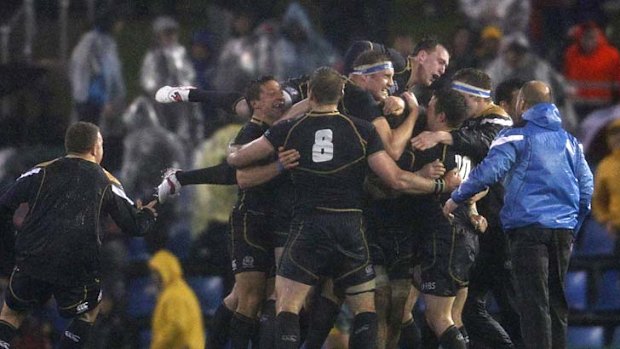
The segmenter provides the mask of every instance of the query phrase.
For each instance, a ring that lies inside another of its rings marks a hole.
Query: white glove
[[[179,195],[180,189],[182,186],[178,180],[176,176],[176,172],[180,170],[177,169],[167,169],[163,176],[163,180],[157,188],[158,200],[160,204],[165,202],[169,197],[173,197]]]
[[[189,91],[196,88],[192,86],[165,86],[158,89],[155,95],[156,102],[162,103],[185,102],[189,101]]]

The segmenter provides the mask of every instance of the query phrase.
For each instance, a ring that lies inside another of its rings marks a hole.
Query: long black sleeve
[[[243,98],[243,94],[236,92],[227,92],[207,90],[195,89],[191,89],[188,95],[188,100],[191,102],[199,102],[208,104],[213,107],[221,109],[228,113],[234,114],[235,112],[234,108],[236,104],[239,100]]]
[[[181,185],[209,184],[230,185],[237,184],[235,169],[229,165],[226,161],[225,161],[217,165],[211,167],[187,171],[178,171],[176,174],[177,179]]]

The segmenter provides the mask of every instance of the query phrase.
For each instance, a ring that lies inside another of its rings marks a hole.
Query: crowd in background
[[[121,25],[128,19],[114,6],[104,1],[90,30],[82,34],[72,51],[66,77],[70,82],[73,113],[54,118],[54,104],[39,84],[30,90],[30,95],[20,97],[21,104],[10,117],[2,119],[2,128],[14,130],[0,142],[0,192],[26,169],[39,162],[62,154],[62,133],[70,121],[83,120],[99,124],[105,139],[106,154],[102,165],[121,179],[129,197],[148,199],[153,195],[164,168],[201,168],[217,164],[225,158],[228,144],[245,120],[207,104],[180,103],[160,104],[154,100],[155,93],[161,86],[195,86],[203,90],[242,91],[247,82],[260,76],[271,75],[280,80],[307,74],[322,66],[330,66],[342,72],[344,51],[356,39],[379,41],[407,56],[411,54],[417,38],[404,31],[387,34],[387,5],[366,5],[347,12],[347,5],[312,18],[309,9],[297,2],[289,2],[282,13],[272,13],[258,5],[227,9],[216,2],[209,10],[216,24],[205,28],[182,28],[186,23],[172,14],[152,15],[151,32],[140,34],[146,39],[152,37],[153,44],[143,55],[139,76],[140,94],[128,96],[126,75],[116,41],[125,33]],[[618,145],[620,81],[620,52],[608,38],[613,1],[522,1],[518,0],[488,1],[458,0],[464,22],[453,29],[451,40],[444,42],[451,56],[446,79],[461,68],[474,67],[489,73],[495,87],[507,79],[540,80],[552,86],[557,104],[562,110],[564,126],[582,140],[591,168],[602,165],[595,182],[594,216],[612,234],[620,231],[620,189],[612,178],[618,167]],[[184,192],[179,199],[162,206],[155,233],[146,238],[146,254],[167,246],[185,264],[202,265],[207,272],[220,275],[231,285],[226,237],[228,216],[236,195],[234,186],[200,186]],[[93,344],[92,348],[133,347],[136,341],[125,331],[138,326],[122,313],[127,297],[126,268],[135,257],[134,241],[123,236],[113,224],[109,224],[103,250],[106,264],[104,310],[97,329],[107,344]],[[51,324],[41,323],[36,316],[15,348],[51,348],[53,338]],[[444,11],[439,1],[425,1],[419,15],[438,16]],[[366,26],[359,23],[362,9],[371,12]],[[2,266],[2,275],[7,277],[11,266]],[[22,113],[46,118],[20,118]],[[346,26],[348,17],[356,18]],[[38,98],[40,103],[27,103]]]

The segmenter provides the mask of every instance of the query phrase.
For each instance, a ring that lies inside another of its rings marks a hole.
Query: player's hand
[[[488,193],[489,191],[489,187],[487,187],[487,188],[476,194],[470,198],[467,202],[470,203],[474,203],[480,200],[485,197]]]
[[[450,200],[447,200],[442,209],[444,216],[450,220],[451,220],[455,217],[454,216],[452,212],[459,206],[451,199],[448,199]]]
[[[159,203],[164,203],[170,197],[178,195],[182,186],[176,177],[176,172],[180,171],[174,168],[170,168],[165,171],[163,175],[162,182],[158,185],[157,190],[157,195]]]
[[[419,150],[425,150],[433,147],[439,143],[439,141],[436,136],[435,132],[428,131],[424,131],[416,136],[412,138],[410,142],[413,148]]]
[[[419,111],[419,103],[415,95],[411,92],[404,92],[401,96],[405,102],[409,109],[410,113],[414,112],[417,114]]]
[[[423,168],[418,171],[417,170],[418,174],[426,178],[435,179],[442,177],[446,171],[444,164],[438,159],[436,160],[423,166]]]
[[[458,187],[461,183],[461,179],[456,170],[451,170],[444,175],[445,185],[445,187],[444,192],[449,193],[451,192]]]
[[[143,205],[142,201],[139,198],[136,202],[136,207],[140,210],[149,210],[156,218],[158,214],[156,209],[155,208],[156,203],[157,205],[157,200],[153,200],[148,203],[147,205]]]
[[[289,170],[294,168],[299,165],[299,161],[300,156],[299,152],[295,149],[291,149],[285,150],[282,146],[278,150],[278,160],[283,170]]]
[[[469,217],[471,222],[474,227],[478,232],[482,233],[486,232],[486,231],[488,227],[488,223],[485,217],[481,215],[477,214],[471,214]]]
[[[402,98],[395,96],[387,96],[384,101],[383,111],[383,115],[399,116],[403,114],[405,106],[405,102]]]

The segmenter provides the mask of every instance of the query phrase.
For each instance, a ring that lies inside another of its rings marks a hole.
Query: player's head
[[[393,77],[394,75],[394,68],[388,56],[381,52],[369,50],[364,52],[357,57],[353,64],[353,70],[349,76],[355,77],[356,83],[365,90],[372,94],[373,98],[378,101],[384,100],[389,94],[389,88],[394,85]]]
[[[100,132],[99,127],[92,123],[80,121],[70,126],[65,135],[65,149],[67,154],[85,155],[89,155],[93,156],[97,163],[100,163],[103,157],[103,139]]]
[[[430,131],[435,131],[458,128],[467,117],[468,108],[464,97],[459,93],[451,89],[440,89],[435,91],[429,103],[427,111],[427,124]]]
[[[283,114],[285,103],[281,87],[277,80],[272,76],[264,76],[256,80],[250,81],[246,87],[245,98],[254,115],[261,118],[265,117],[273,121],[277,120]]]
[[[433,36],[423,38],[415,47],[413,53],[408,58],[411,69],[409,80],[406,86],[410,88],[415,85],[419,85],[428,86],[441,77],[445,72],[449,63],[450,56],[446,48],[436,40]]]
[[[508,79],[500,83],[496,88],[494,92],[494,102],[501,107],[513,118],[516,114],[516,103],[519,91],[525,82],[525,81],[519,78],[511,78],[513,79]]]
[[[491,80],[488,74],[478,69],[472,68],[465,68],[456,72],[454,76],[451,88],[464,96],[468,106],[468,116],[471,117],[479,115],[485,107],[486,108],[492,102],[491,97]]]
[[[545,83],[541,81],[533,80],[525,83],[520,90],[517,98],[516,107],[516,114],[517,120],[520,120],[523,113],[530,108],[540,103],[552,103],[553,97],[551,88]]]
[[[320,67],[313,72],[309,82],[309,95],[311,100],[319,105],[332,104],[338,104],[344,93],[344,77],[335,70],[328,67]]]

